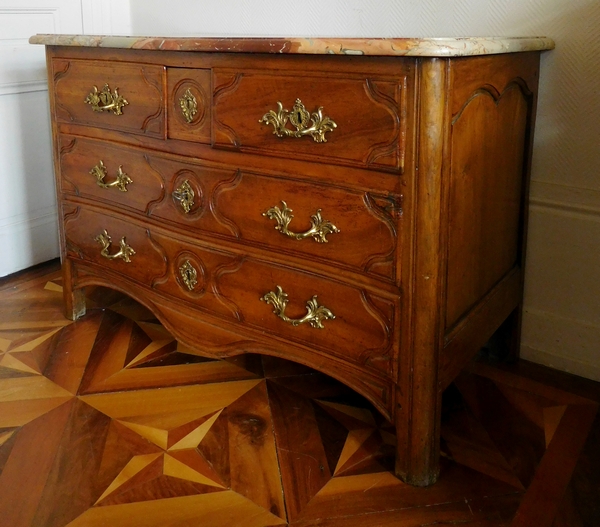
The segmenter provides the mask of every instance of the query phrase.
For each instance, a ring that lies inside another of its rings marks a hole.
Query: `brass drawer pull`
[[[272,207],[262,215],[271,219],[275,219],[277,223],[275,229],[287,236],[297,240],[301,240],[305,238],[312,237],[317,243],[328,243],[326,236],[331,233],[338,233],[341,231],[328,220],[324,220],[321,215],[321,209],[317,210],[316,214],[311,216],[311,228],[307,231],[303,233],[294,233],[287,228],[293,218],[292,209],[288,208],[286,202],[282,200],[282,209],[276,206]]]
[[[180,107],[183,115],[187,123],[192,123],[193,120],[198,111],[198,107],[196,98],[192,93],[190,89],[188,88],[183,95],[179,100]]]
[[[194,205],[194,200],[195,194],[187,178],[172,194],[173,198],[177,200],[183,209],[186,214],[189,213]]]
[[[271,124],[274,128],[274,134],[278,137],[290,137],[299,138],[308,135],[312,136],[315,142],[320,143],[326,142],[325,133],[337,128],[337,124],[330,118],[323,115],[321,106],[311,115],[305,108],[300,99],[296,99],[292,112],[284,109],[281,102],[277,101],[278,111],[271,110],[262,117],[259,121],[268,125]],[[286,127],[288,120],[293,124],[296,130],[292,130]],[[313,123],[308,127],[309,120]]]
[[[317,295],[313,296],[306,304],[307,314],[303,317],[299,319],[291,319],[285,315],[285,311],[288,301],[287,299],[288,295],[284,292],[280,286],[276,286],[276,292],[270,291],[259,299],[274,306],[273,312],[281,319],[295,327],[308,322],[314,328],[324,329],[322,321],[326,319],[335,319],[334,314],[327,308],[323,306],[319,306],[317,302]]]
[[[94,238],[98,242],[102,245],[101,254],[104,257],[108,259],[113,259],[122,258],[125,262],[130,263],[131,261],[130,257],[136,254],[134,249],[125,242],[125,237],[122,237],[119,244],[121,249],[116,253],[112,255],[108,253],[112,241],[110,236],[105,229],[104,231]]]
[[[134,182],[122,169],[122,165],[119,166],[117,175],[117,179],[110,183],[105,183],[104,179],[107,175],[107,170],[101,159],[98,164],[91,169],[89,173],[96,177],[96,184],[102,188],[108,189],[114,187],[118,188],[121,192],[127,192],[127,185]]]
[[[108,83],[106,83],[100,92],[96,86],[93,86],[93,91],[89,93],[84,102],[91,105],[94,112],[112,111],[116,115],[122,115],[122,108],[129,103],[124,97],[118,94],[118,88],[115,88],[114,93],[110,90]]]

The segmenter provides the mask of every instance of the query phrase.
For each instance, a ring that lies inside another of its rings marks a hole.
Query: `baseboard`
[[[30,267],[39,263],[50,260],[59,256],[59,243],[56,207],[50,207],[42,210],[42,214],[34,218],[19,218],[0,226],[0,247],[2,247],[2,256],[0,260],[0,277],[8,275]]]
[[[585,321],[575,320],[541,311],[525,310],[523,317],[523,329],[521,347],[521,357],[524,359],[600,382],[600,326]]]

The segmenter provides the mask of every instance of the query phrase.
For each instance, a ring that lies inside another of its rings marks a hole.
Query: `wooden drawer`
[[[152,232],[152,239],[167,255],[169,270],[161,279],[154,281],[153,289],[178,298],[200,308],[223,316],[243,327],[332,353],[344,359],[389,373],[399,303],[398,299],[391,300],[365,289],[290,267],[277,265],[255,258],[180,240],[157,229]],[[289,317],[287,321],[273,312]],[[308,300],[314,304],[308,309]]]
[[[56,119],[60,122],[72,123],[147,135],[161,138],[165,137],[165,125],[163,83],[165,72],[164,66],[131,63],[85,60],[72,60],[55,58],[52,62],[54,81]]]
[[[410,63],[398,62],[398,76],[394,78],[369,78],[365,75],[332,73],[325,75],[317,71],[295,71],[273,74],[269,72],[248,70],[238,71],[215,69],[213,83],[213,142],[216,147],[230,148],[271,155],[395,171],[403,171],[407,124],[407,87]]]
[[[66,202],[63,206],[64,224],[64,233],[67,255],[71,259],[82,260],[120,274],[136,282],[149,286],[157,279],[164,276],[167,271],[166,258],[161,248],[154,242],[148,229],[110,211],[98,212]],[[106,233],[111,239],[105,238],[105,245],[101,240]]]
[[[211,70],[207,69],[167,68],[168,101],[168,137],[170,138],[209,144],[211,140],[211,121],[210,117],[211,95]]]
[[[85,138],[66,135],[61,135],[59,139],[60,151],[59,158],[61,174],[59,182],[61,192],[70,193],[87,198],[115,204],[141,212],[146,212],[150,205],[164,198],[165,186],[159,173],[149,164],[148,155],[140,150],[130,149],[109,143],[90,140]]]
[[[230,237],[277,252],[317,260],[394,281],[398,277],[397,253],[400,249],[399,226],[402,211],[401,196],[390,193],[379,194],[341,188],[258,174],[243,170],[222,170],[196,165],[179,163],[151,156],[149,164],[169,182],[167,191],[170,197],[150,208],[150,215],[192,229]],[[187,209],[177,198],[187,187],[188,198],[193,195]]]

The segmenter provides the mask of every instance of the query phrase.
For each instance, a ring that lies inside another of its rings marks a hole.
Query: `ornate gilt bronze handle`
[[[122,165],[119,166],[117,175],[117,179],[110,183],[105,183],[104,179],[107,175],[107,170],[101,159],[98,164],[91,169],[89,173],[96,177],[96,184],[102,188],[108,189],[114,187],[118,188],[121,192],[127,192],[127,185],[134,182],[122,169]]]
[[[197,283],[197,271],[188,259],[179,267],[179,273],[182,279],[189,291],[193,291]]]
[[[297,240],[301,240],[305,238],[312,237],[317,243],[328,243],[326,236],[331,233],[339,233],[340,231],[336,226],[329,221],[322,218],[321,213],[321,209],[317,210],[316,214],[311,216],[311,227],[308,231],[301,233],[294,233],[287,228],[293,218],[292,209],[288,208],[286,202],[282,200],[282,209],[276,206],[271,208],[262,214],[270,219],[275,219],[277,223],[275,229],[287,236]]]
[[[109,252],[110,246],[112,241],[110,236],[105,229],[104,231],[94,238],[94,239],[100,243],[102,247],[101,252],[102,256],[108,259],[113,259],[122,258],[125,262],[130,263],[131,261],[130,257],[136,254],[134,249],[127,244],[124,237],[121,238],[120,243],[120,250],[116,253],[112,255]]]
[[[198,107],[196,98],[192,93],[190,89],[188,88],[183,95],[179,100],[180,107],[183,115],[187,123],[192,123],[193,120],[198,111]]]
[[[93,86],[93,91],[89,93],[84,102],[91,105],[93,110],[97,112],[111,111],[116,115],[121,115],[123,107],[129,104],[127,100],[118,93],[118,87],[112,93],[107,82],[100,92],[96,86]]]
[[[311,115],[307,110],[300,99],[296,99],[295,104],[291,112],[283,108],[282,102],[277,101],[278,111],[270,110],[258,121],[274,127],[274,134],[278,137],[290,137],[299,138],[308,135],[312,136],[315,142],[320,143],[326,142],[325,133],[337,128],[337,124],[330,118],[323,115],[321,106]],[[286,127],[288,120],[293,124],[296,130],[292,130]],[[308,127],[310,119],[312,125]]]
[[[194,200],[195,194],[187,178],[172,194],[173,198],[177,200],[183,209],[186,214],[190,212],[194,204]]]
[[[299,319],[291,319],[284,313],[288,302],[287,295],[280,286],[276,286],[276,291],[270,291],[259,299],[274,306],[273,312],[280,318],[293,326],[298,326],[305,323],[309,323],[314,328],[324,329],[322,321],[326,319],[335,319],[334,314],[327,308],[323,306],[319,306],[317,302],[317,295],[313,296],[306,304],[307,314],[303,317]]]

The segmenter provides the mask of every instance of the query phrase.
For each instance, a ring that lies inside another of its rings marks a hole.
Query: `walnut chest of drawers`
[[[525,243],[526,202],[537,89],[540,51],[553,47],[549,39],[366,40],[238,39],[151,39],[38,35],[30,42],[46,44],[67,316],[74,319],[86,314],[82,288],[93,283],[118,289],[147,306],[178,340],[213,358],[248,353],[270,354],[305,364],[339,379],[369,399],[397,428],[396,474],[411,484],[430,485],[438,475],[440,393],[502,324],[510,328],[514,347],[518,341]]]

